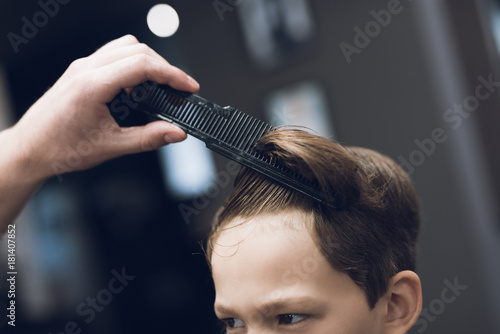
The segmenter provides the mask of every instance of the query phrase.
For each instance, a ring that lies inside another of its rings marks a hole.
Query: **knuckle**
[[[136,54],[133,58],[134,62],[140,64],[148,65],[151,61],[150,56],[146,54],[142,53],[138,53],[140,54]]]
[[[149,54],[151,50],[148,45],[147,45],[144,43],[139,43],[138,45],[137,43],[137,47],[139,51],[139,52],[144,53],[145,53]]]
[[[77,71],[82,69],[85,65],[87,57],[83,57],[85,58],[80,58],[75,60],[70,64],[69,69],[73,71]]]
[[[147,151],[151,151],[155,149],[155,145],[153,143],[151,139],[149,139],[143,138],[141,142],[141,150],[145,152]]]
[[[134,49],[135,54],[140,55],[144,55],[149,57],[150,58],[154,58],[154,53],[151,48],[147,45],[143,43],[139,43],[134,46],[135,50]]]
[[[153,58],[149,55],[147,54],[141,53],[134,56],[132,62],[135,67],[144,69],[144,70],[148,71],[152,70],[155,66],[155,62]]]
[[[133,35],[132,34],[128,34],[122,37],[122,38],[127,41],[131,43],[139,43],[138,39]]]

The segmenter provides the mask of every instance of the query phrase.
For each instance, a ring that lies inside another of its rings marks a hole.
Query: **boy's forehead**
[[[222,225],[214,237],[214,241],[213,248],[214,254],[233,254],[237,248],[241,247],[241,243],[250,237],[255,237],[261,234],[265,234],[269,237],[278,233],[281,237],[285,238],[296,233],[303,233],[309,236],[311,230],[309,220],[303,212],[296,210],[290,210],[288,211],[282,211],[278,213],[266,213],[251,217],[237,217]]]
[[[304,215],[291,212],[287,215],[276,214],[272,215],[262,215],[249,220],[242,219],[234,220],[215,238],[212,256],[212,265],[215,279],[219,272],[226,276],[232,271],[240,273],[249,271],[249,275],[261,269],[264,273],[268,270],[285,270],[299,262],[308,259],[316,263],[323,262],[328,265],[326,260],[321,254],[311,234],[310,229],[304,221]]]
[[[298,231],[304,229],[304,227],[311,228],[312,226],[312,218],[302,210],[294,209],[288,209],[286,210],[282,210],[278,212],[272,212],[264,213],[251,217],[247,217],[239,216],[224,224],[220,231],[222,232],[236,228],[250,230],[269,231],[278,230],[282,231],[286,229],[294,230]]]

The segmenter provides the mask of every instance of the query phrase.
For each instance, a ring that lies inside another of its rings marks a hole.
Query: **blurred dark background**
[[[160,38],[151,33],[146,21],[148,12],[158,1],[43,0],[39,1],[1,0],[0,7],[0,129],[11,125],[52,85],[74,59],[87,56],[108,41],[130,33],[201,82],[200,95],[222,105],[231,105],[273,123],[303,124],[345,144],[369,147],[390,155],[411,174],[421,198],[423,217],[418,263],[424,291],[424,313],[411,333],[500,333],[500,230],[499,200],[500,196],[500,96],[495,82],[499,79],[500,6],[496,0],[381,0],[339,1],[313,0],[166,1],[177,11],[181,25],[172,37]],[[228,161],[207,151],[192,140],[184,149],[168,149],[119,158],[88,171],[61,175],[44,184],[17,221],[18,284],[16,333],[61,333],[72,321],[85,333],[220,333],[212,308],[215,293],[201,247],[214,213],[232,189],[225,176],[234,176],[234,167]],[[108,294],[110,280],[122,271],[133,277],[119,293]],[[40,23],[35,34],[13,47],[12,33],[21,36],[26,20]],[[94,297],[103,305],[91,321],[80,313]],[[130,114],[116,119],[126,127],[149,121],[140,115]],[[466,287],[457,292],[453,301],[443,297],[444,288],[455,283]],[[493,80],[493,84],[480,91],[492,93],[482,101],[475,99],[477,86]],[[4,278],[0,286],[0,309],[5,310],[8,300]],[[38,14],[49,3],[59,4],[53,15]],[[1,267],[6,268],[6,243],[1,243]],[[0,333],[8,330],[3,310]],[[465,104],[466,112],[452,111],[459,104]],[[435,132],[445,133],[436,142]]]

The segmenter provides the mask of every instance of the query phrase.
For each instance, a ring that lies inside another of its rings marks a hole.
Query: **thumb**
[[[187,136],[183,130],[176,126],[165,121],[156,121],[143,126],[135,127],[122,128],[120,132],[119,138],[116,138],[115,144],[120,146],[114,148],[122,154],[130,154],[154,150],[168,144],[183,141]]]

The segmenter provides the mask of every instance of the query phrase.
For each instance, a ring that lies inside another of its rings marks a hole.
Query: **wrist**
[[[19,137],[17,133],[17,129],[15,126],[0,132],[0,143],[3,147],[1,147],[3,164],[2,162],[0,169],[3,174],[3,177],[5,177],[12,182],[30,187],[37,187],[40,185],[51,176],[46,172],[42,162],[37,160],[36,155],[30,152],[30,144],[24,139]]]

